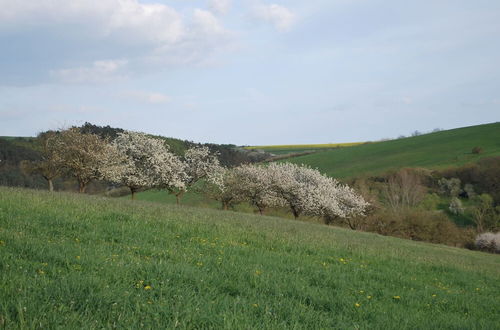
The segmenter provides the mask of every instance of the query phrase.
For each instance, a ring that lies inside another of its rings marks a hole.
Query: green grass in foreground
[[[351,328],[490,329],[499,328],[500,256],[447,247],[409,241],[277,218],[153,203],[6,188],[0,188],[0,326],[8,328],[167,328],[310,328]]]
[[[448,130],[414,137],[343,148],[287,159],[287,161],[299,164],[305,164],[318,169],[323,173],[336,177],[348,177],[359,176],[363,174],[379,174],[388,170],[404,167],[416,167],[439,168],[451,166],[457,166],[476,161],[481,158],[500,155],[500,123],[495,123]],[[483,154],[472,154],[472,149],[476,146],[483,147]]]

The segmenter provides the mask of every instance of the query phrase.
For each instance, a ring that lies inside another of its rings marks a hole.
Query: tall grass
[[[0,187],[0,326],[8,328],[226,328],[230,329],[249,328],[386,328],[390,329],[411,328],[472,328],[493,329],[499,327],[498,299],[500,272],[500,256],[435,245],[415,242],[277,218],[135,201],[33,191]]]

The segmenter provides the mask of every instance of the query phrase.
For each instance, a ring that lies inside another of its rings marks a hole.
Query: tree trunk
[[[228,209],[228,203],[224,202],[222,202],[222,206],[223,210],[227,211]]]
[[[294,218],[297,219],[298,219],[300,214],[294,207],[291,208]]]
[[[184,191],[182,190],[175,194],[176,196],[176,204],[179,205],[180,205],[180,200],[182,197],[184,193]]]
[[[86,190],[87,183],[83,181],[79,181],[79,193],[85,193],[85,188]]]
[[[54,190],[52,179],[47,179],[48,185],[48,190],[51,192],[55,191]]]
[[[129,187],[131,191],[131,200],[135,200],[136,196],[136,189],[131,187]]]

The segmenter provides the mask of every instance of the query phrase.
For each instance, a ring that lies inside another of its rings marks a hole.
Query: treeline
[[[370,209],[366,217],[351,218],[349,224],[351,228],[404,238],[486,250],[500,252],[500,241],[494,233],[500,231],[500,198],[499,191],[500,169],[500,157],[484,158],[477,163],[455,168],[440,170],[416,169],[412,168],[402,169],[379,176],[351,179],[350,184],[356,188],[370,204]],[[485,237],[497,240],[497,243],[484,244]],[[483,233],[492,233],[484,237]]]
[[[21,161],[26,160],[34,161],[42,159],[41,152],[43,149],[43,136],[52,132],[50,131],[40,133],[36,138],[0,138],[0,185],[25,187],[39,189],[43,188],[47,185],[42,176],[37,173],[29,173],[22,170]],[[234,145],[202,144],[171,138],[156,136],[158,138],[163,140],[169,146],[169,150],[178,156],[182,156],[190,147],[199,146],[207,146],[213,153],[218,153],[221,164],[228,167],[232,167],[244,164],[259,162],[271,156],[270,154],[249,151],[239,148]],[[109,126],[100,126],[89,123],[83,125],[78,127],[73,127],[85,134],[94,134],[104,139],[112,141],[120,134],[125,131],[120,128],[114,128]],[[74,190],[77,183],[73,178],[63,175],[53,180],[54,189],[59,190]],[[106,184],[101,182],[95,181],[90,184],[87,190],[93,193],[101,193],[105,191],[110,187]]]
[[[350,187],[322,174],[315,169],[286,163],[275,163],[265,166],[246,164],[230,168],[221,165],[218,152],[211,152],[208,146],[193,146],[186,150],[183,156],[179,156],[172,152],[164,140],[141,133],[126,131],[118,132],[114,139],[107,135],[103,137],[93,133],[83,133],[79,128],[47,132],[39,136],[41,160],[23,160],[21,166],[25,172],[39,174],[46,180],[50,191],[54,191],[53,180],[63,175],[72,176],[78,183],[78,191],[83,194],[91,181],[102,181],[129,188],[133,200],[137,192],[153,188],[166,190],[176,195],[178,203],[185,192],[190,190],[200,183],[202,192],[221,202],[225,210],[235,204],[245,202],[255,207],[261,215],[269,208],[288,208],[296,218],[303,214],[322,218],[327,225],[338,220],[363,215],[368,203]]]

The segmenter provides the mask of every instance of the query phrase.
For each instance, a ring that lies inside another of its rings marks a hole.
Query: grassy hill
[[[434,328],[449,329],[466,328],[489,329],[499,328],[498,297],[500,290],[500,256],[368,234],[301,222],[229,212],[57,193],[51,193],[0,187],[0,327],[13,328],[174,328],[337,328]]]
[[[365,174],[377,174],[392,169],[404,167],[416,167],[439,168],[457,166],[476,161],[483,157],[500,155],[500,123],[489,124],[448,130],[419,136],[342,148],[289,159],[287,161],[299,164],[306,164],[319,169],[322,172],[335,177],[350,177]],[[472,149],[477,146],[481,147],[484,151],[479,154],[473,154]]]

